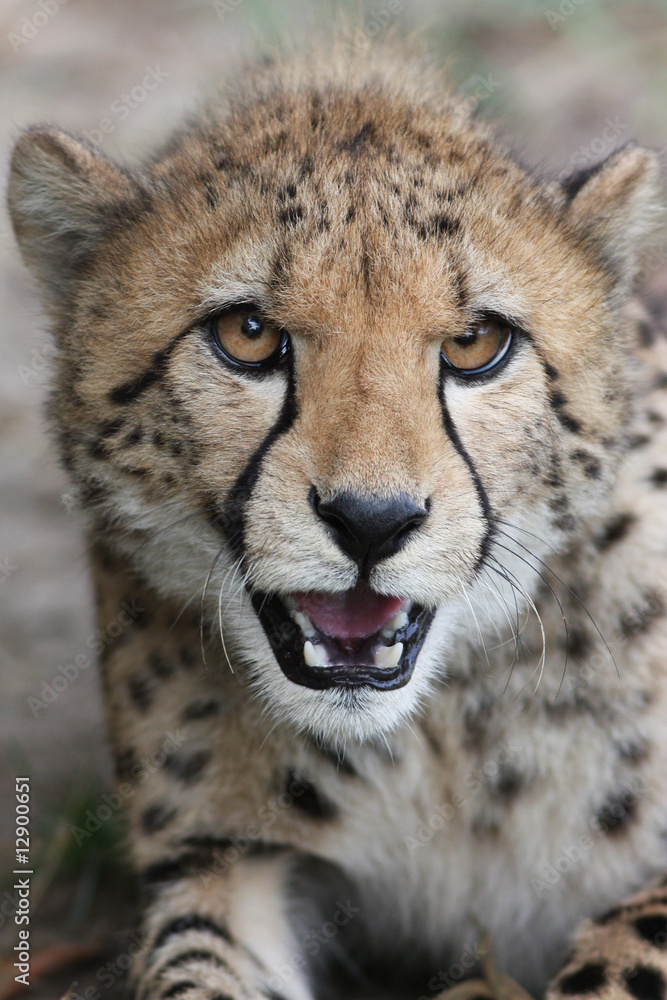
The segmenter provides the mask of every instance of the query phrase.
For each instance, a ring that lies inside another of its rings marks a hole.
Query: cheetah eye
[[[478,375],[490,371],[497,366],[507,354],[513,339],[513,331],[511,326],[499,319],[488,318],[472,326],[462,334],[445,338],[441,347],[441,355],[447,367],[457,374],[464,376]]]
[[[266,321],[257,310],[250,307],[236,307],[214,317],[211,322],[211,330],[215,344],[228,362],[250,369],[267,368],[281,361],[286,355],[289,345],[288,335],[282,330]]]

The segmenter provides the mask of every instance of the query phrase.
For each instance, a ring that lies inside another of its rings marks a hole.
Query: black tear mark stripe
[[[110,392],[109,397],[112,403],[123,405],[133,402],[141,396],[148,388],[162,380],[167,369],[170,358],[177,344],[190,332],[190,327],[177,335],[166,348],[155,352],[152,356],[150,366],[134,379],[113,388]]]
[[[239,557],[245,553],[245,508],[259,477],[263,460],[275,442],[292,427],[298,414],[295,391],[295,382],[292,359],[290,354],[287,361],[287,385],[282,407],[277,420],[253,454],[231,490],[224,505],[223,520],[230,545]],[[220,523],[220,511],[212,516],[212,523],[218,528]]]
[[[495,530],[495,517],[482,481],[471,457],[461,440],[448,408],[445,395],[443,363],[441,367],[438,383],[438,388],[444,428],[452,444],[467,466],[470,473],[481,508],[486,527],[484,536],[480,546],[480,554],[475,567],[475,573],[482,568],[489,553]]]

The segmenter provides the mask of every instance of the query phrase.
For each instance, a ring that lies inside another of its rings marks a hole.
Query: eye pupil
[[[462,335],[458,336],[454,338],[457,343],[464,347],[468,347],[473,345],[477,341],[479,334],[474,331],[466,331],[466,333]]]
[[[244,335],[251,339],[256,339],[262,335],[263,331],[263,324],[260,318],[251,314],[250,316],[246,317],[242,324],[241,329]]]

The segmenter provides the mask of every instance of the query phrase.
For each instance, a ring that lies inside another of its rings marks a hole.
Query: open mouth
[[[273,595],[254,594],[253,604],[280,666],[286,676],[294,683],[316,689],[366,686],[382,690],[392,690],[403,686],[409,681],[435,612],[416,606],[406,598],[379,595],[361,581],[353,589],[338,593],[312,592],[295,593],[284,598]]]

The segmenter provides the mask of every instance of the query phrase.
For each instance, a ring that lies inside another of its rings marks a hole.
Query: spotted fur
[[[666,339],[633,295],[638,255],[655,213],[657,160],[651,152],[627,145],[589,174],[558,182],[528,170],[461,109],[432,68],[395,57],[356,65],[329,57],[249,69],[227,96],[198,115],[139,169],[120,168],[74,137],[49,127],[27,130],[14,149],[8,200],[19,245],[41,286],[59,351],[50,411],[58,447],[86,512],[101,629],[131,603],[131,624],[105,649],[101,665],[110,735],[145,897],[145,946],[133,970],[139,996],[148,1000],[303,1000],[375,985],[431,998],[476,966],[476,940],[487,932],[499,966],[533,991],[562,996],[665,998],[667,888],[655,886],[667,867]],[[428,505],[428,516],[400,551],[374,565],[369,582],[378,593],[404,595],[436,613],[410,682],[396,690],[300,688],[283,674],[257,616],[251,595],[349,589],[359,570],[318,520],[308,497],[314,487],[323,498],[350,489],[370,498],[409,493]],[[225,366],[212,348],[206,319],[222,306],[250,300],[293,339],[289,364],[255,379]],[[482,312],[507,317],[517,333],[512,357],[494,377],[465,385],[442,370],[440,343]]]

